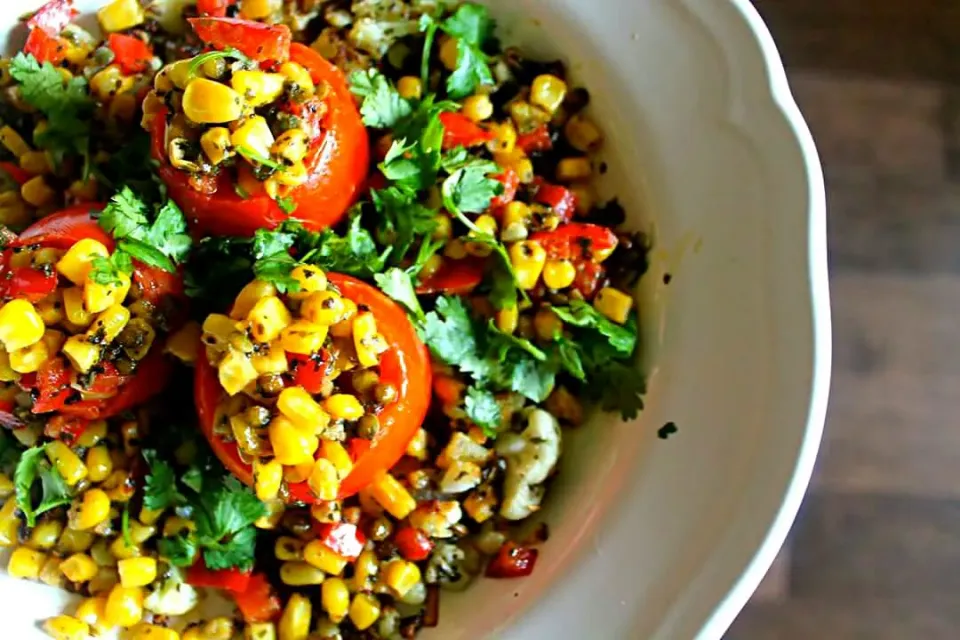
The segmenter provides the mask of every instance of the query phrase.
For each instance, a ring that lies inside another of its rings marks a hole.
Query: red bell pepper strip
[[[518,135],[516,146],[524,151],[528,155],[535,152],[542,152],[549,151],[553,146],[550,131],[548,125],[544,124],[531,132]]]
[[[288,354],[287,358],[289,367],[292,374],[292,385],[301,387],[311,394],[317,394],[321,392],[327,370],[326,361],[326,354],[307,355],[299,354]]]
[[[319,539],[331,550],[343,557],[352,560],[357,558],[363,550],[366,539],[364,535],[355,524],[343,523],[317,523],[316,529]]]
[[[495,138],[493,133],[483,128],[462,114],[453,112],[442,112],[439,116],[440,121],[444,128],[444,134],[442,144],[444,150],[452,149],[460,146],[470,147],[482,144]]]
[[[538,556],[538,550],[508,542],[502,546],[497,555],[492,559],[487,568],[485,576],[492,578],[513,578],[529,576],[532,572]]]
[[[0,169],[8,174],[17,184],[21,186],[32,178],[32,175],[12,162],[0,162]]]
[[[192,586],[221,589],[236,594],[244,594],[250,587],[252,576],[252,571],[241,571],[235,568],[220,570],[212,570],[207,568],[201,559],[186,570],[186,582]]]
[[[503,185],[503,189],[502,193],[491,200],[490,207],[494,209],[504,206],[514,200],[520,183],[519,176],[514,169],[508,168],[501,173],[492,177]]]
[[[56,415],[45,422],[44,433],[47,437],[54,439],[58,439],[68,444],[72,444],[90,426],[90,421],[72,416],[60,415]]]
[[[382,408],[377,416],[382,428],[369,449],[356,459],[353,469],[341,484],[339,498],[343,499],[353,495],[371,483],[378,474],[392,467],[404,455],[407,446],[421,425],[429,407],[431,395],[431,367],[428,353],[402,308],[379,290],[357,279],[337,273],[327,273],[328,281],[346,298],[369,309],[375,317],[389,349],[380,356],[379,373],[381,383],[393,385],[398,391],[396,401]],[[240,457],[236,443],[225,441],[214,432],[216,408],[224,396],[216,369],[207,361],[204,345],[198,344],[199,354],[195,369],[195,396],[201,429],[219,458],[229,470],[243,482],[253,486],[252,467]],[[291,502],[316,502],[306,482],[291,484],[289,494]]]
[[[394,536],[394,541],[400,553],[405,559],[415,562],[426,560],[435,545],[423,531],[408,525],[400,529]]]
[[[41,64],[48,62],[56,66],[65,59],[68,43],[62,38],[48,34],[47,32],[40,28],[34,28],[29,31],[28,37],[23,49],[23,52],[31,55]]]
[[[263,192],[242,198],[235,192],[234,179],[228,171],[222,171],[208,193],[198,192],[190,183],[190,175],[171,166],[165,152],[166,116],[165,109],[154,118],[152,131],[153,157],[161,163],[158,171],[174,200],[183,210],[196,235],[226,235],[251,236],[259,228],[272,228],[291,218],[301,221],[308,229],[318,230],[334,225],[341,220],[364,188],[369,167],[369,144],[368,135],[342,72],[313,50],[298,42],[290,47],[291,60],[305,66],[315,82],[325,82],[330,88],[324,99],[326,109],[321,119],[316,111],[310,114],[319,124],[307,118],[308,126],[321,132],[309,149],[305,164],[309,176],[306,182],[290,192],[289,197],[296,206],[292,214],[285,213],[275,201]],[[308,108],[306,103],[293,110]]]
[[[231,594],[246,623],[267,622],[276,618],[281,613],[281,602],[264,574],[260,573],[255,573],[250,576],[247,588],[243,591]]]
[[[586,223],[567,223],[552,231],[539,232],[531,236],[531,240],[539,242],[546,252],[549,259],[585,260],[600,263],[607,259],[617,246],[618,240],[614,232],[607,227]]]
[[[366,454],[372,446],[370,440],[363,438],[355,437],[348,440],[347,445],[348,453],[354,463]]]
[[[51,36],[58,36],[68,24],[72,22],[80,13],[73,7],[73,0],[51,0],[38,9],[26,22],[27,29],[40,29]]]
[[[201,17],[188,20],[201,41],[210,46],[220,49],[232,47],[255,61],[286,61],[290,55],[291,35],[290,29],[285,25],[270,25],[260,22],[235,18],[219,17]]]
[[[435,273],[424,279],[416,288],[416,293],[421,295],[438,294],[461,295],[469,293],[482,282],[484,270],[484,258],[468,257],[460,260],[445,259]]]
[[[0,270],[0,294],[4,299],[23,298],[35,303],[55,292],[57,285],[57,275],[52,271],[48,273],[31,267],[15,267]]]
[[[228,9],[236,3],[232,0],[198,0],[196,4],[198,15],[202,17],[226,17]]]
[[[125,74],[132,74],[141,73],[147,70],[154,55],[152,47],[141,39],[128,35],[113,33],[107,38],[107,45],[115,55],[115,61]]]

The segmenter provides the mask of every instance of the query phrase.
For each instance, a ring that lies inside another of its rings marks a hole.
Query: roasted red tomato
[[[499,552],[491,561],[486,570],[486,576],[492,578],[513,578],[529,576],[534,569],[538,555],[538,550],[508,542],[502,546]]]
[[[373,314],[380,332],[389,348],[379,356],[379,382],[396,388],[396,399],[382,407],[377,415],[380,428],[367,449],[350,446],[356,456],[352,469],[340,485],[339,499],[349,497],[368,485],[383,472],[391,468],[403,456],[407,446],[421,425],[429,406],[431,394],[431,367],[428,353],[402,308],[376,288],[352,277],[334,273],[326,273],[329,283],[339,291],[340,295]],[[218,370],[208,362],[204,345],[200,345],[195,374],[195,396],[201,428],[216,454],[228,469],[246,484],[253,485],[252,467],[241,458],[235,439],[227,441],[215,433],[218,406],[225,396],[218,377]],[[307,483],[302,482],[289,485],[289,498],[293,501],[313,503],[315,499]]]
[[[296,118],[308,135],[308,147],[303,162],[307,177],[303,184],[292,188],[283,199],[286,210],[263,190],[262,183],[252,180],[253,188],[238,189],[238,175],[232,171],[221,171],[217,177],[194,175],[171,166],[166,152],[167,110],[162,108],[152,121],[153,157],[162,163],[158,171],[172,197],[185,213],[194,231],[200,235],[251,235],[259,228],[272,228],[290,218],[300,220],[307,228],[320,229],[337,224],[364,188],[369,165],[369,143],[367,133],[342,72],[309,47],[295,43],[289,47],[289,59],[305,67],[315,84],[323,84],[329,88],[322,96],[299,102],[288,102],[280,108],[284,114]]]

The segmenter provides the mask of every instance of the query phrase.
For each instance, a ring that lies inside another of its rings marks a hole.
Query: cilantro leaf
[[[495,25],[486,7],[472,2],[468,2],[459,6],[456,11],[443,22],[443,28],[446,33],[475,47],[481,47],[492,37]]]
[[[181,534],[180,535],[162,538],[158,541],[157,546],[159,552],[162,557],[167,560],[173,565],[179,567],[189,567],[195,563],[198,551],[197,543],[194,537]]]
[[[476,329],[473,321],[461,298],[441,296],[436,300],[435,311],[427,313],[420,329],[421,338],[439,360],[456,367],[477,354],[479,347],[476,338]]]
[[[188,77],[195,76],[206,62],[218,59],[230,60],[231,59],[239,61],[248,66],[251,62],[250,58],[235,48],[228,47],[222,50],[209,51],[198,55],[193,58],[188,66],[187,71]]]
[[[123,251],[116,251],[108,257],[96,257],[91,263],[91,270],[88,275],[92,281],[102,285],[107,285],[120,282],[120,273],[130,276],[133,272],[133,267],[130,255]]]
[[[391,260],[392,264],[399,264],[406,256],[412,246],[418,239],[423,240],[434,231],[437,225],[436,218],[437,212],[420,204],[416,194],[396,187],[389,187],[385,189],[371,191],[371,197],[377,216],[375,223],[381,243],[392,247]]]
[[[584,386],[587,397],[597,403],[603,411],[618,412],[625,421],[635,419],[644,406],[643,397],[646,392],[646,380],[631,362],[609,361],[602,366],[589,371],[590,384]]]
[[[578,380],[582,382],[586,380],[586,375],[578,346],[576,343],[560,335],[556,341],[557,355],[561,368]]]
[[[118,241],[116,253],[125,253],[130,258],[136,259],[148,266],[160,269],[169,272],[174,272],[176,268],[175,264],[163,253],[158,249],[143,242],[136,240],[129,240],[126,239]]]
[[[229,539],[206,546],[203,551],[203,558],[206,568],[212,570],[219,570],[235,568],[245,571],[253,567],[256,538],[256,529],[252,526],[240,530],[232,535]]]
[[[497,429],[501,422],[502,418],[500,406],[495,396],[492,392],[474,387],[469,387],[464,402],[466,415],[472,422],[483,429],[484,433],[490,437],[495,438],[497,434]]]
[[[504,368],[510,391],[514,391],[535,402],[544,402],[553,390],[557,371],[557,367],[552,361],[542,362],[530,357],[523,357],[514,352]]]
[[[256,150],[245,146],[237,146],[236,149],[237,153],[250,161],[267,167],[276,171],[285,171],[286,167],[283,165],[262,154]]]
[[[290,196],[286,196],[276,200],[277,204],[282,211],[288,215],[294,213],[297,209],[297,202]]]
[[[171,465],[158,457],[156,450],[146,449],[141,452],[149,467],[149,472],[145,478],[143,502],[146,508],[158,511],[173,506],[177,506],[185,502],[186,498],[178,491],[176,475]]]
[[[70,490],[58,472],[45,457],[45,444],[28,449],[22,453],[14,474],[15,497],[18,507],[24,513],[28,527],[34,527],[38,516],[47,511],[69,503],[71,499]],[[32,487],[39,476],[41,483],[41,503],[34,508],[32,499]]]
[[[487,175],[501,171],[497,164],[490,161],[479,159],[474,159],[463,164],[444,180],[442,187],[442,194],[445,207],[451,211],[458,211],[464,213],[482,213],[488,209],[493,198],[503,193],[503,184]]]
[[[121,530],[124,543],[129,547],[133,547],[133,545],[130,528],[130,506],[128,501],[124,506],[124,509],[121,516]]]
[[[258,260],[270,257],[279,253],[287,253],[294,243],[296,239],[296,234],[280,229],[273,231],[265,229],[258,229],[254,235],[252,249],[254,258]]]
[[[299,240],[310,252],[309,257],[304,260],[328,270],[347,274],[362,278],[368,278],[376,273],[383,272],[393,247],[388,247],[381,252],[369,231],[363,228],[360,215],[355,213],[350,221],[345,235],[339,236],[329,228],[318,234],[305,233],[300,236]]]
[[[107,207],[99,214],[98,221],[101,227],[116,238],[137,237],[148,224],[146,203],[129,188],[124,188],[112,197]]]
[[[150,223],[151,207],[128,186],[124,186],[111,200],[98,217],[98,223],[118,241],[118,251],[123,252],[149,266],[172,272],[176,270],[176,264],[184,262],[192,246],[192,239],[187,233],[186,220],[182,212],[172,200],[165,201],[156,211]]]
[[[216,570],[236,567],[244,571],[252,567],[256,530],[252,525],[267,513],[266,508],[248,488],[244,486],[235,478],[231,476],[226,478],[216,490],[205,492],[200,496],[194,516],[197,527],[196,538],[198,545],[203,548],[204,562],[207,568]]]
[[[422,321],[426,317],[418,300],[410,274],[399,268],[394,267],[381,274],[375,274],[374,279],[378,287],[387,295],[399,303],[418,320]]]
[[[371,69],[364,71],[356,71],[350,75],[350,88],[353,93],[363,98],[360,111],[364,124],[369,127],[376,128],[392,128],[402,119],[410,115],[413,109],[409,101],[403,98],[388,79],[375,69]]]
[[[634,352],[638,337],[635,318],[623,326],[613,322],[604,316],[591,305],[583,300],[573,300],[569,306],[561,306],[553,307],[553,311],[566,323],[581,328],[594,330],[607,339],[611,347],[622,356],[629,356]]]
[[[456,11],[441,24],[442,31],[457,39],[457,67],[447,79],[447,93],[454,98],[465,97],[475,92],[477,86],[494,84],[487,57],[482,48],[492,36],[495,24],[489,15],[488,9],[482,5],[468,2],[459,6]]]

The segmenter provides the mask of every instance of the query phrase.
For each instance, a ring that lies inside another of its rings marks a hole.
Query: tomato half
[[[288,198],[297,206],[291,214],[285,213],[275,201],[264,193],[254,194],[244,198],[236,193],[234,178],[223,171],[204,193],[194,189],[189,182],[190,175],[171,166],[168,161],[164,143],[166,134],[166,113],[164,109],[154,117],[152,128],[153,157],[161,162],[159,173],[169,190],[170,195],[185,213],[194,232],[200,234],[251,236],[259,228],[272,228],[291,218],[299,220],[308,228],[316,230],[335,225],[354,202],[364,187],[369,166],[369,143],[366,130],[342,72],[310,48],[295,42],[290,48],[290,59],[306,67],[315,82],[325,82],[330,88],[324,100],[326,111],[315,123],[321,131],[310,147],[305,163],[309,176],[304,184],[292,190]]]
[[[255,61],[285,61],[290,54],[291,30],[285,25],[271,25],[256,21],[224,17],[201,17],[188,20],[199,38],[206,44],[218,49],[230,47],[236,49]]]
[[[351,473],[341,482],[340,499],[351,496],[372,482],[377,475],[390,468],[404,455],[406,448],[425,418],[431,399],[431,367],[428,353],[402,308],[376,288],[352,277],[335,273],[327,273],[329,283],[338,289],[343,297],[369,309],[375,316],[378,327],[390,348],[380,356],[379,377],[381,382],[395,386],[398,391],[397,401],[383,408],[377,416],[381,425],[378,435],[367,450],[358,455]],[[226,442],[214,434],[216,408],[224,396],[216,369],[207,359],[204,346],[200,343],[195,372],[195,397],[201,429],[220,460],[240,481],[253,486],[252,467],[241,459],[235,442]],[[306,482],[290,485],[290,500],[309,503],[315,501]]]

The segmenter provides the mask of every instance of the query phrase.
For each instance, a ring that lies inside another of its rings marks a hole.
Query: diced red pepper
[[[115,61],[125,74],[132,74],[141,73],[147,70],[154,55],[151,45],[136,37],[124,34],[112,33],[108,38],[107,45],[115,53]]]
[[[559,185],[541,182],[533,199],[538,203],[544,204],[552,208],[555,213],[560,217],[563,222],[569,222],[575,213],[577,201],[576,196],[571,190]]]
[[[434,546],[434,544],[424,532],[411,526],[406,526],[397,531],[394,537],[394,541],[401,555],[407,560],[416,562],[424,560],[428,558]]]
[[[103,397],[110,397],[116,394],[119,388],[127,381],[128,377],[120,375],[114,364],[110,362],[104,362],[98,366],[102,370],[92,377],[91,384],[85,388],[91,394]]]
[[[318,523],[316,529],[318,533],[318,538],[329,548],[336,553],[345,558],[352,560],[357,558],[363,550],[366,539],[364,535],[355,524],[342,522],[333,524],[329,523]]]
[[[250,576],[247,588],[243,592],[233,594],[233,598],[246,623],[268,622],[276,618],[281,610],[280,600],[264,574],[257,573]]]
[[[30,31],[26,42],[23,49],[24,53],[30,54],[40,63],[48,62],[56,66],[65,59],[68,43],[62,38],[48,34],[47,32],[40,28],[33,28]]]
[[[26,25],[28,29],[40,29],[52,36],[58,36],[69,23],[80,14],[77,10],[73,8],[73,0],[50,0],[39,9],[27,20]]]
[[[492,578],[513,578],[529,576],[532,572],[538,556],[538,550],[508,542],[502,546],[499,552],[491,561],[486,570],[486,576]]]
[[[484,271],[484,260],[476,257],[469,257],[461,260],[445,259],[435,273],[424,279],[416,288],[416,293],[422,295],[441,293],[451,295],[461,295],[469,293],[481,283]]]
[[[493,139],[494,134],[478,125],[462,114],[453,112],[442,112],[439,116],[440,121],[444,128],[442,147],[444,150],[451,149],[461,146],[470,147],[485,143]]]
[[[48,437],[54,439],[59,439],[68,444],[72,443],[90,426],[90,421],[86,419],[59,414],[49,419],[46,423],[44,429],[44,434]]]
[[[300,386],[310,394],[317,394],[321,392],[327,369],[325,354],[308,355],[287,353],[289,368],[292,373],[292,386]]]
[[[25,380],[26,376],[21,378],[20,385],[26,388],[36,388],[39,393],[38,397],[35,401],[32,409],[33,413],[43,413],[56,410],[62,407],[67,395],[71,393],[70,386],[72,375],[63,358],[58,356],[47,360],[40,368],[32,380]]]
[[[243,594],[251,587],[252,571],[241,571],[237,569],[213,570],[207,568],[202,560],[198,560],[195,564],[188,568],[186,575],[186,582],[192,586],[221,589],[236,594]]]
[[[288,101],[281,107],[281,111],[297,118],[300,124],[300,128],[305,132],[310,145],[320,142],[324,130],[323,123],[326,110],[321,100],[317,98],[311,98],[302,102]]]
[[[524,151],[528,155],[534,152],[542,152],[549,151],[553,146],[550,131],[548,125],[544,124],[531,132],[518,135],[517,139],[516,146]]]
[[[229,8],[235,4],[235,0],[197,0],[197,11],[199,16],[204,17],[225,17]]]
[[[503,192],[492,200],[490,204],[490,208],[496,208],[504,206],[514,200],[520,183],[519,176],[514,169],[509,168],[500,174],[493,177],[503,185]]]
[[[0,162],[0,168],[10,176],[15,182],[21,186],[33,177],[31,174],[14,163],[5,161],[6,162]]]
[[[0,275],[0,293],[5,298],[25,298],[31,302],[37,302],[55,292],[57,284],[57,276],[54,272],[47,273],[43,271],[29,267],[15,267]]]
[[[203,17],[188,19],[198,37],[206,44],[219,49],[233,47],[255,61],[286,61],[290,56],[291,34],[290,29],[285,25],[269,25],[254,21],[222,17]]]
[[[566,223],[552,231],[537,232],[530,239],[539,242],[546,252],[549,259],[587,260],[599,263],[604,261],[616,248],[618,241],[617,237],[611,229],[598,225],[586,223]]]

